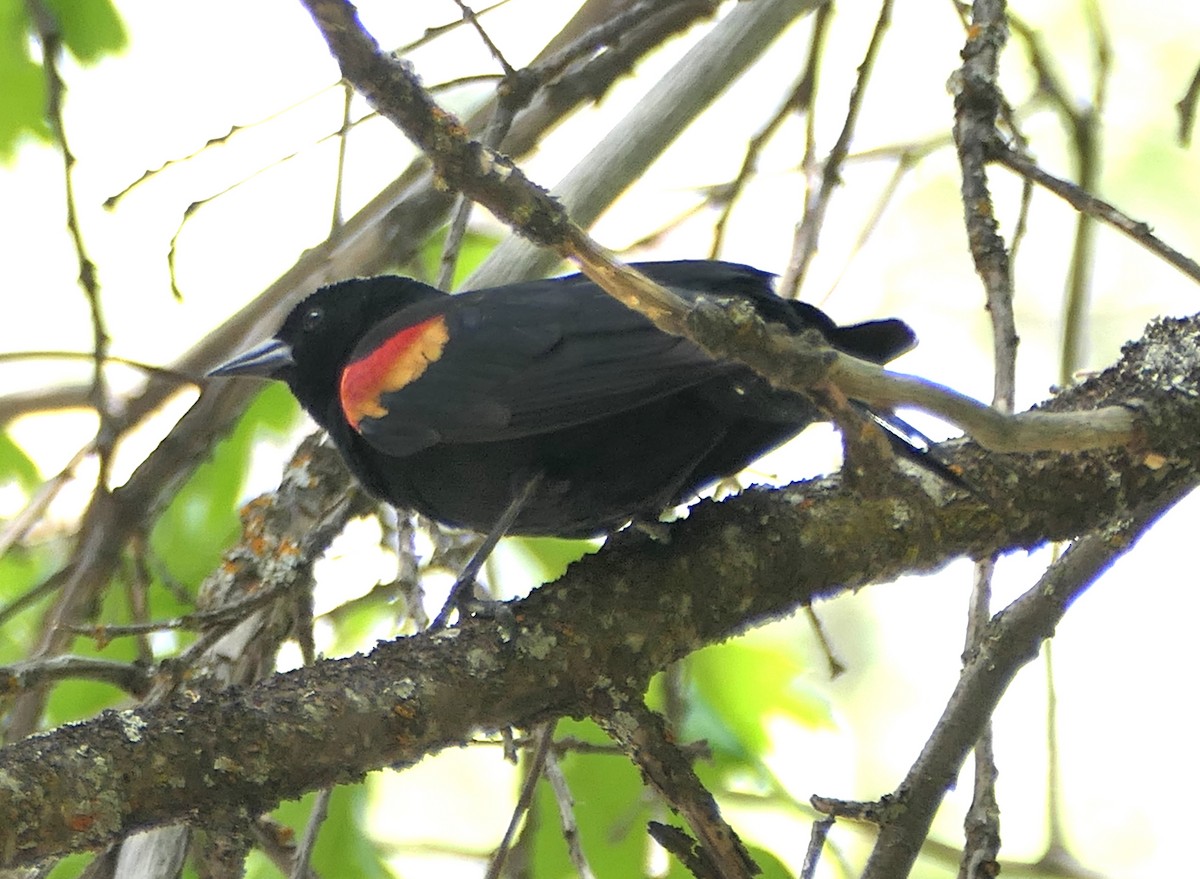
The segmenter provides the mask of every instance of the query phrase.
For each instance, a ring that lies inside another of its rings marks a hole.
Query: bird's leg
[[[462,570],[451,589],[444,605],[431,625],[433,629],[447,627],[451,613],[457,607],[461,612],[478,573],[500,539],[505,536],[514,523],[517,517],[541,482],[544,474],[538,471],[523,482],[507,507],[488,533]],[[463,590],[468,590],[465,596]]]

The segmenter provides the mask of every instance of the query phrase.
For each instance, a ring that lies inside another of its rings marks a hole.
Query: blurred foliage
[[[57,862],[49,873],[47,879],[73,879],[81,874],[94,857],[90,854],[72,854]]]
[[[591,866],[598,879],[615,879],[645,875],[649,848],[645,827],[649,820],[667,821],[667,809],[648,795],[637,768],[616,751],[608,753],[569,753],[561,758],[561,768],[574,803],[574,815],[578,825],[580,846],[591,858]],[[547,782],[542,781],[538,787],[521,842],[530,856],[531,875],[543,879],[579,876],[569,857],[554,793]],[[557,725],[556,738],[571,738],[601,747],[611,746],[609,738],[591,721],[564,721]]]
[[[36,466],[20,447],[12,440],[6,432],[0,432],[0,489],[11,483],[28,494],[33,491],[40,482],[40,475]]]
[[[59,547],[54,540],[18,543],[0,558],[0,609],[9,608],[52,574],[59,560]],[[28,502],[42,480],[37,467],[19,446],[5,432],[0,432],[0,491],[12,491],[22,506]],[[4,627],[5,636],[0,638],[0,663],[10,663],[24,658],[37,634],[36,624],[40,609],[45,607],[47,598],[32,601]],[[8,524],[0,521],[0,531]]]
[[[455,289],[472,273],[478,268],[499,242],[500,238],[496,234],[468,229],[462,239],[455,268],[451,289]],[[446,228],[442,228],[427,240],[413,260],[401,267],[405,273],[431,284],[435,282],[440,272],[442,254],[446,237]]]
[[[45,73],[41,61],[30,56],[30,38],[36,38],[37,30],[30,16],[30,4],[20,0],[0,0],[0,162],[10,163],[22,138],[30,136],[49,141],[52,133],[46,116],[47,91]],[[82,64],[94,63],[125,48],[128,42],[125,28],[114,6],[107,0],[43,0],[42,7],[53,17],[64,47]]]
[[[211,572],[239,530],[237,511],[255,446],[269,437],[282,438],[298,421],[301,411],[287,388],[280,383],[269,383],[254,400],[229,436],[217,445],[209,459],[198,467],[157,521],[151,533],[150,544],[155,557],[162,565],[164,574],[191,591]]]
[[[9,608],[52,575],[60,560],[57,545],[16,546],[0,558],[0,608]],[[37,624],[49,598],[44,596],[27,603],[25,607],[5,623],[4,634],[0,639],[0,663],[10,663],[25,658],[39,632]]]
[[[384,879],[393,875],[385,864],[382,851],[362,832],[365,810],[368,804],[368,790],[364,784],[336,786],[331,793],[325,819],[320,828],[311,863],[316,875],[324,877],[355,877],[359,879]],[[313,808],[316,792],[297,800],[282,804],[273,814],[274,819],[290,829],[293,844],[300,845]],[[280,875],[278,869],[258,850],[247,860],[246,879],[274,879]]]
[[[538,585],[556,580],[565,573],[570,564],[597,550],[600,544],[594,539],[571,539],[548,537],[515,537],[508,539],[506,549],[511,549],[529,570],[533,581],[530,585]],[[508,583],[510,579],[506,570],[505,582]]]
[[[755,765],[769,745],[768,724],[772,717],[785,717],[799,725],[810,728],[832,728],[834,724],[828,700],[806,683],[806,670],[798,653],[776,646],[763,646],[749,638],[704,648],[684,659],[689,687],[688,712],[682,732],[684,739],[706,739],[716,755],[739,764]]]
[[[732,821],[746,837],[768,838],[753,818],[770,810],[806,836],[808,805],[792,798],[768,765],[780,721],[810,731],[836,726],[821,674],[812,674],[798,645],[753,636],[702,650],[681,663],[683,713],[676,733],[683,744],[706,740],[709,756],[697,760],[696,770],[724,804],[750,807],[751,817]],[[227,439],[220,443],[156,519],[146,547],[128,552],[94,616],[108,625],[132,621],[130,590],[145,588],[150,619],[167,619],[192,609],[191,597],[239,531],[237,510],[260,441],[281,436],[297,423],[298,409],[285,388],[274,384],[263,391]],[[585,852],[598,877],[644,876],[664,865],[670,878],[688,875],[673,859],[662,860],[645,833],[646,822],[676,820],[646,788],[637,770],[590,721],[561,721],[556,732],[608,750],[568,751],[561,759]],[[924,182],[906,190],[903,228],[890,227],[890,234],[913,234],[899,249],[905,256],[878,260],[888,275],[853,277],[856,291],[888,286],[918,318],[938,298],[968,303],[974,321],[957,326],[959,334],[985,340],[988,329],[974,300],[947,291],[961,288],[932,283],[945,274],[936,259],[964,263],[961,247],[929,232],[936,210],[947,211],[958,229],[957,177],[923,167]],[[26,0],[0,0],[0,161],[10,161],[24,139],[52,139],[46,116],[46,74],[35,54],[36,35]],[[1188,218],[1197,175],[1186,173],[1188,155],[1161,132],[1132,139],[1106,154],[1105,188],[1113,200],[1146,205],[1156,224]],[[335,788],[316,849],[313,867],[320,876],[391,876],[380,846],[364,832],[367,789],[360,785]],[[109,0],[42,0],[58,21],[65,49],[81,64],[92,64],[122,50],[128,41],[121,20]],[[42,527],[0,558],[0,610],[23,599],[66,565],[66,537]],[[320,620],[325,648],[343,655],[392,635],[402,611],[394,594],[379,590],[382,597],[342,607]],[[569,858],[553,791],[542,781],[521,834],[528,875],[538,878],[578,875]],[[551,581],[596,543],[537,538],[508,540],[504,545],[525,570],[520,583]],[[66,681],[53,688],[44,719],[46,726],[76,720],[129,699],[114,687],[89,681]],[[1159,52],[1155,64],[1140,64],[1163,80],[1141,91],[1159,96],[1158,125],[1170,122],[1169,104],[1193,64],[1194,44],[1180,28],[1173,60]],[[24,659],[41,633],[38,627],[55,594],[49,591],[6,620],[0,640],[0,664]],[[28,501],[42,477],[24,450],[0,432],[0,490]],[[474,271],[497,243],[496,235],[472,230],[464,237],[455,274],[455,287]],[[137,640],[78,637],[71,652],[133,662],[140,656]],[[426,241],[415,258],[397,269],[432,282],[438,274],[445,230]],[[793,856],[806,840],[788,839],[772,851],[750,847],[765,877],[790,875],[776,855]],[[299,841],[309,817],[314,795],[280,806],[274,814]],[[920,264],[921,288],[930,290],[924,304],[896,267],[906,259]],[[172,653],[192,636],[167,632],[150,639],[156,656]],[[480,788],[478,793],[496,813],[511,809],[513,791]],[[92,856],[80,855],[61,861],[50,874],[57,879],[79,875]],[[278,876],[279,871],[257,852],[246,865],[249,877]],[[921,862],[917,876],[951,875],[953,858]],[[1107,256],[1133,275],[1145,267],[1125,250],[1113,247]],[[944,70],[937,70],[938,90],[956,59],[958,34],[940,44],[947,51]],[[664,683],[661,677],[652,685],[649,701],[662,711]],[[1109,115],[1109,132],[1143,127]],[[1055,296],[1040,295],[1024,301],[1054,311]],[[720,166],[714,142],[703,153],[711,168]],[[1030,236],[1027,249],[1051,240],[1044,231]],[[777,201],[793,197],[779,176]],[[1053,138],[1038,137],[1039,151],[1053,151]],[[1065,3],[1057,13],[1075,22],[1074,7]],[[455,840],[456,826],[444,830],[447,850]],[[1025,332],[1053,323],[1030,318]],[[836,858],[827,858],[826,871],[838,876]],[[914,104],[922,88],[905,83]],[[1048,273],[1037,263],[1039,291]],[[1135,43],[1126,38],[1121,47],[1127,58]],[[1072,45],[1062,38],[1056,54]],[[872,95],[889,83],[875,81]],[[1143,301],[1155,292],[1138,288]],[[1129,325],[1117,326],[1122,342]],[[507,567],[499,574],[509,586]]]

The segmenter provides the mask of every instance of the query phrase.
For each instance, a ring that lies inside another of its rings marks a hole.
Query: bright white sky
[[[131,0],[119,3],[133,38],[130,53],[85,72],[70,70],[69,136],[79,161],[78,194],[89,247],[99,269],[115,354],[164,365],[263,287],[328,229],[335,154],[333,143],[307,147],[340,124],[340,96],[333,90],[140,188],[110,214],[100,204],[149,169],[198,150],[207,140],[307,99],[334,81],[336,71],[304,10],[289,0],[171,4]],[[1113,876],[1167,876],[1193,860],[1190,810],[1178,798],[1200,786],[1194,758],[1193,628],[1200,605],[1178,541],[1194,538],[1198,506],[1187,501],[1070,611],[1056,641],[1068,832],[1085,864]],[[825,606],[821,613],[854,672],[836,685],[846,733],[839,740],[780,725],[776,765],[798,795],[875,796],[894,785],[919,749],[953,684],[971,567],[959,562],[936,577],[886,586]],[[991,386],[986,315],[964,248],[952,155],[944,150],[912,174],[873,240],[842,276],[852,244],[892,168],[884,163],[852,165],[836,198],[807,294],[843,321],[896,314],[913,323],[923,344],[898,366],[986,399]],[[1103,194],[1185,252],[1200,253],[1200,158],[1174,143],[1174,109],[1200,57],[1200,6],[1115,0],[1103,5],[1115,51],[1106,122]],[[0,350],[88,349],[91,334],[62,217],[59,159],[44,147],[30,145],[0,177],[0,233],[7,320],[0,324]],[[772,111],[806,49],[802,24],[596,226],[596,237],[613,248],[638,239],[694,204],[693,188],[732,178],[744,141]],[[900,4],[855,143],[863,149],[944,131],[952,115],[945,82],[956,65],[961,32],[949,4]],[[1100,231],[1087,365],[1102,368],[1154,315],[1192,313],[1200,302],[1196,287],[1113,232]],[[1056,380],[1060,301],[1073,214],[1040,193],[1017,267],[1021,406],[1040,400]],[[1033,857],[1044,842],[1043,670],[1035,664],[1018,680],[997,717],[1005,854]],[[779,271],[786,260],[802,182],[794,172],[801,126],[793,123],[760,163],[761,174],[741,201],[724,256]],[[691,37],[648,62],[595,111],[557,131],[527,168],[535,180],[551,185],[691,42]],[[827,149],[835,136],[866,33],[853,19],[872,20],[876,6],[856,4],[831,34],[818,133]],[[364,124],[351,141],[346,214],[352,213],[412,152],[386,122]],[[1041,23],[1076,95],[1090,95],[1090,65],[1078,3],[1026,3],[1016,11]],[[569,4],[519,0],[486,23],[513,63],[522,64],[566,19]],[[401,44],[456,15],[453,3],[362,3],[364,19],[384,44]],[[49,474],[89,435],[86,415],[25,420],[14,433]],[[492,68],[469,33],[413,56],[427,83]],[[180,237],[179,274],[185,300],[172,300],[166,274],[167,247],[184,208],[302,147],[306,151],[199,212]],[[424,801],[413,833],[436,833],[438,817],[451,812],[458,832],[496,811],[473,794],[470,801]],[[84,366],[41,363],[0,367],[0,392],[40,386],[47,375],[81,378]],[[1054,171],[1071,174],[1053,118],[1043,111],[1026,121],[1038,157]],[[1004,559],[997,601],[1009,601],[1037,579],[1049,553]],[[828,469],[833,445],[826,437],[803,454],[776,455],[760,469],[785,475]],[[702,219],[665,238],[655,257],[695,257],[707,251],[710,226]],[[798,866],[806,840],[764,818],[745,829]],[[998,202],[1011,235],[1017,186],[997,170]],[[498,757],[448,754],[432,765],[456,772]],[[938,827],[943,839],[957,840],[960,817],[944,813]],[[1026,80],[1010,79],[1010,98],[1021,100]],[[793,627],[758,637],[803,637]],[[1018,51],[1009,48],[1007,70],[1020,69]],[[264,485],[279,471],[273,462],[263,468]],[[421,781],[414,775],[395,782],[405,790]],[[952,800],[967,803],[970,785]]]

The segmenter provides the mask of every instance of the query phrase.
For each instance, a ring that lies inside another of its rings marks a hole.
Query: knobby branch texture
[[[670,529],[670,544],[657,543],[637,532],[621,532],[599,553],[573,565],[561,580],[510,606],[515,624],[473,617],[454,629],[383,643],[370,655],[321,662],[248,688],[184,691],[166,704],[116,713],[21,741],[0,751],[0,865],[15,865],[66,852],[94,848],[132,830],[186,819],[210,825],[244,820],[313,788],[359,778],[374,768],[407,764],[487,730],[531,726],[555,717],[588,715],[642,692],[651,675],[689,652],[815,601],[908,573],[932,570],[959,556],[977,557],[1072,537],[1156,504],[1165,507],[1197,482],[1200,436],[1200,318],[1156,322],[1115,367],[1050,401],[1053,410],[1136,404],[1150,430],[1140,448],[1102,454],[994,456],[960,440],[938,451],[969,475],[973,493],[924,483],[878,497],[863,497],[830,478],[777,490],[749,490],[724,503],[703,502]]]
[[[235,350],[273,330],[291,305],[323,283],[383,270],[427,237],[449,207],[443,179],[431,180],[425,161],[417,161],[323,244],[305,253],[299,261],[239,314],[188,351],[174,364],[174,371],[186,375],[200,375]],[[250,382],[210,382],[200,399],[121,488],[98,496],[87,512],[79,531],[79,551],[63,582],[61,607],[55,619],[72,623],[105,587],[120,559],[120,550],[138,530],[146,528],[153,517],[258,391]],[[519,119],[504,147],[515,156],[532,149],[545,131],[589,98],[600,96],[662,37],[711,12],[702,4],[670,10],[666,17],[649,20],[620,48],[574,70],[529,113]],[[89,399],[89,388],[68,388],[0,398],[0,423],[30,409],[76,406]],[[175,390],[178,383],[155,378],[134,399],[126,400],[114,431],[121,434],[137,425]],[[43,707],[44,691],[39,688],[28,692],[15,709],[7,735],[15,738],[35,728]],[[66,648],[68,628],[54,624],[41,653],[49,656]],[[568,24],[547,51],[591,28],[586,17]],[[478,128],[483,124],[474,118],[468,125]],[[487,106],[476,116],[487,116]]]
[[[512,160],[470,137],[456,118],[439,107],[407,63],[384,52],[360,23],[354,6],[344,0],[304,0],[346,79],[429,156],[435,171],[448,185],[490,209],[518,233],[576,262],[584,273],[613,296],[650,319],[663,331],[691,339],[716,357],[743,362],[776,386],[804,392],[828,380],[835,363],[842,363],[842,374],[854,366],[850,357],[833,353],[827,345],[808,337],[770,331],[756,315],[743,313],[730,320],[726,309],[691,308],[676,295],[620,262],[569,219],[562,205],[524,175]],[[961,399],[958,406],[921,404],[927,410],[944,416],[981,438],[994,436],[995,412]],[[875,402],[888,376],[880,372],[867,387],[838,385],[859,400]],[[1125,442],[1129,434],[1123,421],[1119,428],[1088,437],[1087,447],[1102,447]],[[993,232],[990,249],[1003,257],[1003,244]],[[990,447],[1011,450],[1025,445],[997,442]],[[1036,447],[1064,448],[1061,438]],[[980,170],[986,157],[979,152]]]
[[[571,221],[562,205],[524,175],[511,159],[471,138],[456,118],[436,104],[407,63],[384,52],[359,21],[354,6],[342,0],[302,0],[325,38],[345,77],[380,113],[399,127],[431,160],[435,172],[452,188],[460,191],[489,210],[523,236],[576,262],[581,270],[611,294],[642,313],[667,333],[692,337],[686,306],[679,297],[623,265]]]
[[[513,622],[469,618],[458,628],[386,643],[367,656],[325,662],[248,687],[217,690],[194,684],[163,703],[107,715],[0,750],[0,864],[23,864],[58,853],[97,847],[133,830],[184,820],[217,827],[240,826],[281,800],[388,765],[405,765],[483,731],[509,726],[530,727],[560,716],[610,717],[610,707],[639,697],[652,674],[689,652],[812,601],[903,573],[930,570],[958,556],[978,557],[1090,532],[1131,513],[1164,508],[1195,484],[1200,417],[1200,329],[1193,320],[1158,323],[1115,370],[1051,402],[1053,410],[1072,411],[1113,404],[1137,407],[1141,433],[1135,446],[1102,454],[997,458],[961,442],[943,450],[976,490],[962,493],[928,481],[902,491],[885,479],[866,497],[831,479],[773,492],[748,492],[726,505],[701,504],[689,519],[672,527],[669,546],[635,534],[619,534],[601,554],[574,566],[563,580],[512,606]],[[382,53],[357,22],[351,5],[331,0],[305,0],[350,81],[429,154],[439,175],[536,240],[578,260],[592,277],[652,301],[659,294],[622,270],[507,158],[469,139],[464,129],[429,98],[404,63]],[[738,861],[734,838],[723,849]]]

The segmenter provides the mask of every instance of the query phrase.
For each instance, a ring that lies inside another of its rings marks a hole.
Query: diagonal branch
[[[718,357],[744,362],[774,384],[803,392],[830,380],[847,395],[868,402],[918,405],[961,426],[982,443],[997,451],[1097,448],[1125,445],[1137,436],[1132,412],[1118,409],[1089,414],[1083,426],[1075,415],[1031,413],[1013,419],[945,389],[890,374],[875,366],[838,353],[806,337],[771,332],[752,314],[742,313],[729,322],[721,309],[691,309],[677,296],[619,262],[572,221],[563,207],[546,191],[530,180],[509,158],[470,138],[454,116],[443,110],[421,86],[416,74],[406,62],[381,51],[373,37],[362,28],[353,5],[343,0],[302,0],[324,35],[345,76],[383,115],[392,121],[429,156],[437,174],[452,187],[466,193],[527,238],[577,263],[584,273],[617,299],[648,317],[663,331],[692,339]]]
[[[424,240],[449,206],[450,197],[430,172],[427,161],[418,160],[322,244],[306,252],[297,263],[224,325],[200,341],[176,362],[174,372],[199,376],[234,349],[272,332],[290,305],[320,285],[347,277],[380,271]],[[214,382],[121,488],[97,494],[83,516],[70,564],[52,579],[53,586],[72,598],[63,606],[86,604],[105,587],[131,534],[143,529],[258,391],[244,382]],[[549,128],[588,101],[601,95],[657,43],[711,12],[706,3],[666,2],[619,47],[573,67],[518,117],[504,148],[517,155],[529,151]],[[114,438],[133,428],[177,390],[177,381],[153,377],[138,395],[127,402],[105,430]],[[0,424],[30,409],[83,406],[90,400],[91,386],[0,397]],[[609,0],[589,0],[538,57],[551,58],[612,15]],[[42,692],[36,691],[25,695],[6,734],[14,738],[35,727],[42,710]],[[49,656],[63,649],[68,629],[57,629],[57,616],[48,620],[43,654]]]
[[[1200,481],[1200,319],[1156,322],[1116,367],[1053,400],[1056,409],[1138,400],[1154,430],[1150,450],[1100,455],[1013,457],[1002,467],[969,443],[954,443],[944,450],[953,464],[968,469],[979,492],[934,498],[905,486],[895,496],[864,499],[831,479],[773,491],[748,491],[727,502],[699,504],[687,519],[670,526],[671,543],[663,546],[634,531],[615,536],[602,552],[574,565],[560,581],[513,606],[515,627],[476,617],[449,631],[424,634],[380,645],[370,656],[321,662],[244,689],[185,692],[169,703],[106,715],[0,749],[0,864],[7,865],[98,846],[134,829],[187,820],[223,826],[313,788],[348,781],[384,765],[408,765],[429,753],[466,742],[479,730],[532,726],[555,717],[589,714],[596,705],[640,690],[654,673],[689,652],[809,603],[912,572],[930,571],[959,556],[978,557],[1086,533],[1122,517],[1147,518]]]
[[[952,787],[965,759],[1018,670],[1036,657],[1043,642],[1050,638],[1073,601],[1138,540],[1185,491],[1159,499],[1077,540],[1032,588],[991,620],[963,669],[958,684],[932,734],[897,794],[904,807],[893,812],[895,818],[883,826],[862,879],[878,879],[908,875],[945,792]]]

